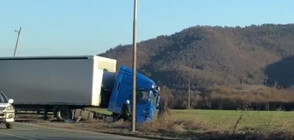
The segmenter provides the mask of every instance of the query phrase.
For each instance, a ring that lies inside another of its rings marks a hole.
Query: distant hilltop
[[[229,86],[241,84],[253,84],[278,85],[287,88],[294,84],[294,24],[281,25],[267,24],[258,26],[254,25],[245,27],[222,27],[198,26],[185,29],[183,31],[167,36],[159,36],[156,38],[138,43],[138,66],[139,72],[143,73],[149,76],[161,85],[166,85],[172,89],[179,91],[183,91],[187,89],[187,85],[190,81],[192,90],[196,90],[200,88],[207,87],[214,85],[220,85]],[[121,46],[120,45],[99,55],[119,60],[117,65],[124,64],[130,67],[132,64],[132,45]]]

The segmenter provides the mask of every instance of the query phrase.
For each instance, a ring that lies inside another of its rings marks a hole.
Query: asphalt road
[[[57,128],[57,129],[49,127],[41,126],[33,124],[17,123],[16,122],[13,129],[6,129],[4,124],[0,124],[0,140],[68,140],[101,140],[136,140],[140,138],[135,138],[122,136],[112,135],[99,133],[83,131],[78,130],[66,129],[61,129]]]

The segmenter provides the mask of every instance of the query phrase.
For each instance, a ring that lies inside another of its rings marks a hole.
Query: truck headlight
[[[12,106],[7,106],[6,109],[8,111],[14,110],[14,107]]]

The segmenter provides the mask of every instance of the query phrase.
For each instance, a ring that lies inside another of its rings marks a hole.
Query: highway
[[[140,138],[136,138],[121,136],[91,132],[77,130],[69,129],[64,129],[56,128],[41,126],[35,124],[19,123],[15,123],[14,128],[12,129],[6,129],[4,124],[0,124],[0,140],[68,140],[101,140],[132,140],[141,140]]]

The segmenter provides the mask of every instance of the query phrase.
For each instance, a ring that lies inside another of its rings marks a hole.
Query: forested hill
[[[246,84],[272,84],[276,81],[277,83],[287,87],[294,84],[294,24],[280,25],[265,24],[260,26],[251,25],[243,28],[239,27],[221,27],[199,26],[189,28],[169,36],[159,36],[156,38],[138,43],[138,68],[140,72],[149,76],[161,85],[166,85],[171,88],[179,91],[183,91],[187,89],[187,85],[190,79],[192,91],[202,87],[208,87],[214,85],[236,85],[241,83]],[[118,65],[123,64],[130,67],[132,59],[132,45],[118,46],[100,55],[118,60]]]

